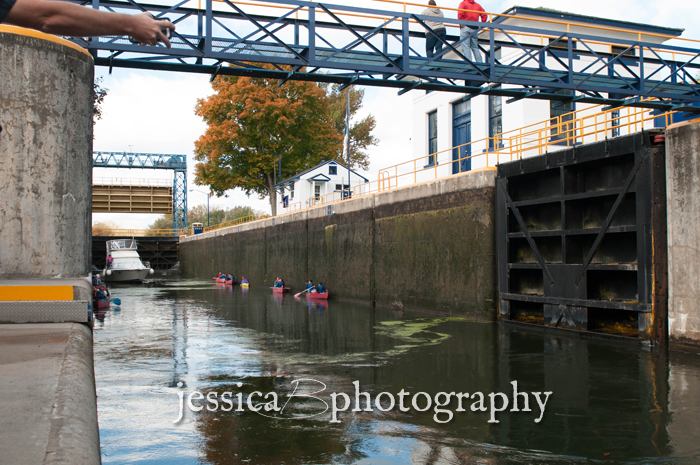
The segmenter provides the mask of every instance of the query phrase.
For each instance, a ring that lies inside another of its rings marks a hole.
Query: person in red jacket
[[[474,61],[479,62],[484,62],[478,46],[478,26],[471,26],[461,25],[460,30],[460,35],[462,51],[466,58],[472,60],[472,54],[472,49],[474,53]],[[462,20],[478,22],[486,22],[488,18],[482,6],[473,0],[463,0],[459,6],[458,19]]]

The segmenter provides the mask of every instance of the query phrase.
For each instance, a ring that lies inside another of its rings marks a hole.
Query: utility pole
[[[350,86],[346,90],[347,101],[346,108],[346,138],[347,136],[346,144],[346,148],[347,152],[346,155],[346,159],[348,170],[348,192],[347,197],[350,198],[350,189],[351,185],[350,178],[351,173],[350,166],[350,90]]]
[[[209,200],[211,196],[211,192],[207,193],[206,192],[194,189],[190,189],[190,192],[196,192],[201,193],[207,195],[207,227],[211,226],[210,225],[210,215]]]

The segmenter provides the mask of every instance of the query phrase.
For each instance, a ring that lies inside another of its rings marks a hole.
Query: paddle
[[[305,289],[305,290],[301,292],[294,295],[295,298],[300,296],[302,294],[315,288],[315,286],[313,286],[313,287]]]
[[[110,299],[104,299],[109,302],[115,303],[115,305],[120,306],[121,304],[121,300],[118,298],[114,298]]]

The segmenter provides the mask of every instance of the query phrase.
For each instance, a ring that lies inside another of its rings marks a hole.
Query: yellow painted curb
[[[84,48],[72,42],[54,35],[48,34],[32,29],[6,25],[0,25],[0,33],[10,33],[18,35],[22,35],[58,43],[82,52],[93,59],[92,55]]]
[[[0,301],[72,301],[74,295],[73,286],[0,286]]]

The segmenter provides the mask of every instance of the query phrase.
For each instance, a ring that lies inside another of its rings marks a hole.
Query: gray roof
[[[573,20],[612,27],[640,30],[656,34],[679,36],[686,30],[682,28],[673,28],[619,20],[590,16],[567,12],[549,8],[541,7],[536,8],[520,6],[514,6],[502,13],[507,15],[528,14],[562,20]],[[498,18],[498,20],[503,21],[510,18]]]

